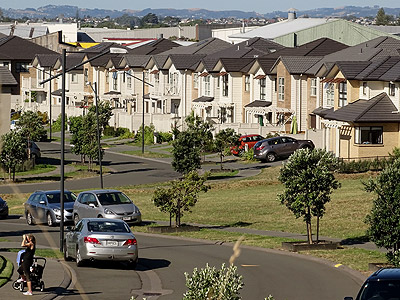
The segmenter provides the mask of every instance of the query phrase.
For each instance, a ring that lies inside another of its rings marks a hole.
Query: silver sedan
[[[138,250],[137,241],[134,235],[125,221],[116,219],[92,218],[84,218],[79,221],[66,235],[64,246],[64,256],[65,260],[75,259],[78,267],[82,266],[88,260],[93,261],[100,260],[127,261],[133,269],[136,267],[138,259]]]

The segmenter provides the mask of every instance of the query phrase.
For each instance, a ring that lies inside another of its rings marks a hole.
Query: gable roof
[[[221,40],[217,38],[209,38],[188,46],[183,46],[174,48],[170,50],[166,51],[162,53],[163,55],[178,54],[186,54],[190,55],[197,54],[208,55],[219,51],[227,48],[231,46],[231,44],[227,42]]]
[[[36,54],[57,54],[57,52],[53,51],[34,43],[16,36],[7,36],[0,39],[0,59],[20,60],[27,61],[32,61]]]
[[[354,123],[370,123],[377,122],[381,123],[390,122],[400,123],[400,115],[396,107],[386,93],[382,93],[374,97],[369,100],[358,100],[334,111],[326,114],[324,118],[327,119],[342,121]]]
[[[18,84],[15,78],[7,67],[0,66],[0,87],[1,85],[8,86],[14,86],[18,85]]]
[[[308,70],[318,62],[322,59],[322,57],[314,56],[309,57],[297,56],[283,56],[278,59],[275,63],[271,69],[271,72],[276,73],[276,68],[279,62],[281,61],[284,65],[287,70],[290,74],[308,74]]]
[[[149,55],[124,55],[122,61],[121,59],[121,63],[124,63],[128,65],[129,67],[134,68],[145,68],[145,67],[151,58]],[[125,67],[121,65],[120,65],[120,67]]]
[[[41,67],[48,68],[53,68],[55,65],[58,59],[61,59],[61,55],[59,54],[37,54],[33,60],[32,64],[40,65]]]
[[[166,62],[170,60],[177,70],[183,70],[187,69],[194,70],[197,65],[204,56],[205,55],[196,55],[176,54],[171,54],[173,55],[169,55],[169,57]]]
[[[254,59],[252,58],[242,58],[238,59],[234,58],[221,58],[219,61],[227,73],[228,72],[243,72],[243,68],[244,68],[253,62],[254,62]],[[218,70],[213,70],[216,71]]]
[[[180,46],[179,44],[170,40],[164,38],[160,38],[162,39],[155,40],[145,44],[137,47],[130,50],[129,54],[142,55],[154,55],[162,53],[169,50]]]

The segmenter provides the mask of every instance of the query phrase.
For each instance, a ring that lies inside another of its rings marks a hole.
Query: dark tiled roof
[[[109,53],[102,56],[93,60],[90,62],[91,66],[96,67],[105,67],[110,60],[111,59],[114,57],[118,57],[119,59],[123,56],[120,54],[113,54]],[[87,57],[90,58],[98,54],[99,53],[89,53],[88,52]]]
[[[183,46],[174,48],[165,52],[163,52],[163,55],[178,54],[198,54],[209,55],[227,48],[231,46],[231,44],[229,43],[216,38],[210,38],[188,46]]]
[[[254,59],[250,58],[238,58],[240,59],[232,58],[221,58],[220,61],[222,64],[226,72],[242,72],[243,67],[244,68],[253,62],[254,62]]]
[[[248,104],[244,106],[246,107],[267,107],[272,105],[272,102],[271,101],[259,100],[255,100],[251,102]]]
[[[358,74],[367,68],[370,64],[370,62],[366,61],[340,61],[342,62],[337,62],[336,64],[346,79],[355,79]]]
[[[271,68],[273,67],[276,62],[276,59],[274,58],[264,57],[266,58],[257,58],[258,63],[259,63],[261,68],[265,74],[272,74],[271,72]]]
[[[398,63],[400,58],[398,57],[390,57],[380,62],[382,63],[378,66],[371,72],[366,76],[362,79],[367,80],[380,80],[381,76],[382,76],[390,70],[394,65]]]
[[[80,52],[76,52],[78,53],[72,53],[67,56],[66,61],[66,68],[68,69],[73,67],[79,64],[84,61],[85,54]],[[81,67],[76,68],[76,70],[83,70],[83,66],[79,66]]]
[[[374,97],[369,100],[358,100],[334,111],[330,112],[325,115],[325,119],[329,119],[354,123],[360,123],[377,122],[381,123],[386,122],[393,122],[400,123],[400,113],[392,113],[397,111],[397,109],[386,93],[382,93]]]
[[[128,52],[129,53],[131,49],[129,48],[113,42],[103,42],[89,48],[82,50],[79,52],[90,53],[99,53],[104,52],[110,49],[111,48],[119,48],[127,50]]]
[[[144,45],[131,49],[129,53],[131,54],[138,55],[156,55],[177,47],[178,47],[182,46],[170,40],[162,38],[148,43]]]
[[[204,56],[205,55],[190,55],[178,54],[174,54],[169,56],[169,57],[176,68],[178,70],[191,69],[192,71],[201,60]]]
[[[0,39],[0,59],[8,59],[19,60],[32,61],[36,54],[58,54],[55,52],[39,45],[17,36],[7,36]]]
[[[56,64],[57,60],[61,58],[61,55],[59,54],[37,54],[36,57],[40,66],[46,68],[52,68]]]
[[[129,67],[135,68],[136,67],[140,68],[144,68],[150,59],[151,57],[147,55],[125,55],[124,57]],[[120,66],[123,67],[125,66]]]
[[[290,74],[307,74],[307,71],[318,62],[322,59],[322,57],[318,57],[310,56],[312,57],[294,56],[285,56],[280,58],[280,59]],[[275,63],[275,67],[278,64],[279,60]]]
[[[18,84],[16,80],[12,74],[7,67],[0,66],[0,87],[1,85],[10,86],[15,86]]]
[[[158,69],[162,69],[164,65],[168,58],[168,55],[160,54],[159,55],[155,55],[151,57],[153,58],[156,65]]]
[[[315,109],[311,112],[319,116],[323,117],[327,116],[325,115],[334,111],[334,109],[332,108],[327,108],[319,107]]]
[[[212,102],[214,99],[214,97],[209,97],[203,96],[201,97],[200,97],[196,99],[195,98],[192,102],[198,103],[199,102]]]
[[[380,77],[380,80],[387,81],[400,81],[400,56],[398,62],[394,62],[394,65],[384,74]]]

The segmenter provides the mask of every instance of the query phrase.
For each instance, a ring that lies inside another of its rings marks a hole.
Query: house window
[[[356,127],[355,130],[355,143],[358,144],[382,144],[383,142],[383,127],[372,127],[366,126],[364,127]]]
[[[389,96],[395,96],[395,84],[393,83],[389,83]]]
[[[279,77],[278,80],[278,100],[284,101],[284,79],[283,77]]]
[[[274,91],[276,94],[277,90],[277,79],[276,76],[273,80],[273,85]]]
[[[77,83],[78,82],[77,78],[77,74],[75,73],[70,73],[71,75],[71,83]]]
[[[250,75],[245,75],[245,90],[246,92],[250,91]]]
[[[128,73],[126,74],[127,76],[126,81],[127,79],[127,88],[130,89],[132,88],[132,79],[131,72],[130,70],[126,72]]]
[[[154,73],[154,77],[155,85],[159,85],[159,73],[155,74]]]
[[[88,71],[89,70],[85,68],[84,71],[84,81],[85,85],[89,80]]]
[[[203,77],[204,79],[204,95],[206,96],[210,96],[211,92],[211,76],[207,76]]]
[[[217,89],[221,88],[220,87],[220,78],[218,77],[216,77]]]
[[[335,87],[333,83],[326,83],[325,87],[326,99],[326,105],[330,107],[333,107],[334,105],[334,101]]]
[[[267,79],[263,78],[259,80],[260,88],[260,100],[265,100],[266,96],[266,80]]]
[[[16,63],[15,68],[16,72],[19,73],[28,72],[28,63]]]
[[[137,103],[136,99],[132,99],[134,100],[131,100],[132,110],[132,112],[137,112]]]
[[[44,76],[44,70],[38,69],[37,70],[37,76],[38,82],[41,82],[43,80]]]
[[[228,74],[226,74],[222,76],[222,86],[223,90],[222,93],[223,96],[227,97],[229,92],[228,79]]]
[[[367,94],[367,82],[363,82],[362,85],[362,95],[366,96]]]
[[[116,91],[118,87],[118,74],[117,72],[113,72],[113,76],[112,74],[113,80],[113,90]]]
[[[347,105],[347,83],[345,82],[340,82],[339,85],[339,101],[338,105],[339,107],[343,107]]]
[[[199,77],[197,73],[195,73],[193,77],[193,85],[195,86],[192,86],[196,89],[198,89],[198,85]]]
[[[311,92],[310,90],[311,96],[316,96],[317,94],[317,80],[316,78],[312,78],[311,81]]]
[[[110,71],[106,70],[106,75],[105,73],[106,77],[106,83],[109,84],[109,72]]]

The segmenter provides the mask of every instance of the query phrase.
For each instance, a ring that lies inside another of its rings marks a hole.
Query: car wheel
[[[269,162],[274,162],[276,159],[276,154],[271,152],[266,155],[266,160]]]
[[[66,245],[66,241],[64,239],[64,247],[63,245],[64,249],[64,260],[67,261],[71,261],[71,257],[69,255],[68,250]]]
[[[102,215],[98,215],[97,218],[103,218],[103,216]]]
[[[48,213],[47,216],[47,225],[50,227],[54,226],[54,223],[52,217],[50,213]]]
[[[74,222],[75,226],[79,221],[80,219],[77,213],[76,215],[75,213],[74,218]]]
[[[77,248],[76,253],[76,261],[77,267],[82,267],[84,264],[84,262],[81,256],[81,254],[79,248]]]
[[[26,215],[26,220],[28,225],[33,225],[33,218],[30,212],[27,212]]]
[[[128,264],[129,269],[136,269],[138,261],[138,258],[135,258],[137,259],[133,261],[129,261]]]

